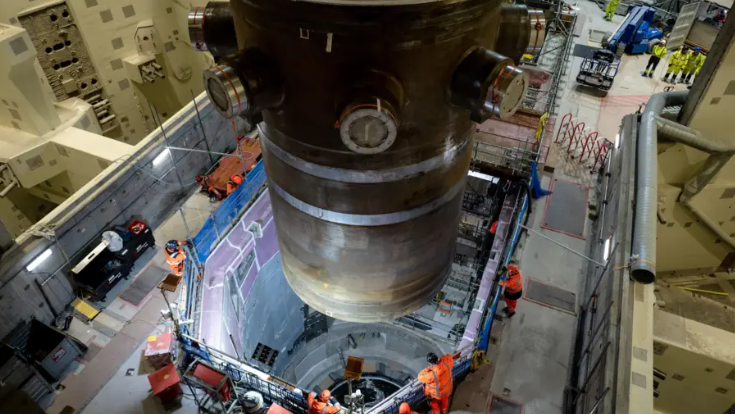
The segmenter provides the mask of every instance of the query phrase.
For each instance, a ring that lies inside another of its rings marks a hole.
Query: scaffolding
[[[547,26],[548,31],[542,50],[529,62],[524,63],[522,67],[537,68],[550,73],[549,89],[544,91],[532,85],[519,111],[539,118],[540,125],[535,140],[520,139],[516,137],[500,136],[488,131],[478,130],[479,138],[474,142],[471,170],[480,171],[485,166],[505,172],[513,176],[524,178],[530,176],[533,164],[539,164],[545,162],[544,146],[546,139],[545,117],[556,117],[556,103],[560,86],[567,72],[573,37],[573,30],[577,16],[568,12],[564,3],[557,1],[537,1],[528,2],[529,6],[549,9],[553,15]]]

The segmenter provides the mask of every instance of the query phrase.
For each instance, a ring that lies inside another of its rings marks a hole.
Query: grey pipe
[[[666,106],[684,104],[688,91],[676,91],[656,94],[650,98],[641,117],[637,148],[636,200],[631,269],[631,276],[635,281],[646,284],[654,282],[656,271],[656,234],[658,186],[657,179],[658,170],[657,161],[657,122],[658,116]]]
[[[14,178],[1,192],[0,190],[0,197],[5,197],[12,189],[18,185],[18,183],[17,179]]]
[[[656,123],[659,137],[663,139],[667,139],[681,143],[704,152],[713,153],[725,153],[735,151],[735,144],[723,140],[716,137],[709,137],[705,139],[700,132],[673,121],[657,116]]]
[[[652,283],[655,279],[656,265],[655,261],[656,249],[657,183],[657,142],[659,137],[681,143],[710,154],[703,166],[693,177],[686,182],[679,201],[687,207],[722,239],[735,248],[735,239],[731,238],[716,222],[705,215],[694,203],[694,198],[717,174],[735,153],[735,144],[713,137],[705,138],[697,131],[659,116],[664,107],[671,105],[683,105],[689,91],[678,91],[656,94],[650,99],[642,115],[638,141],[636,212],[631,269],[632,278],[641,283]]]
[[[684,188],[679,198],[680,202],[686,206],[722,240],[728,243],[731,247],[735,249],[735,238],[731,237],[717,222],[706,215],[699,207],[694,204],[694,197],[702,191],[719,172],[732,158],[735,153],[735,144],[715,137],[704,138],[700,132],[666,119],[658,117],[657,122],[659,137],[681,143],[710,154],[699,171],[685,183]]]

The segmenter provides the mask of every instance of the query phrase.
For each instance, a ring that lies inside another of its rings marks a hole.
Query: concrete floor
[[[167,307],[159,290],[155,289],[136,306],[117,298],[135,279],[138,274],[150,266],[157,266],[168,270],[162,251],[166,242],[171,239],[182,240],[197,233],[211,213],[218,207],[219,203],[210,203],[208,197],[197,192],[189,197],[181,207],[186,223],[178,211],[154,231],[157,248],[148,252],[136,264],[135,274],[128,280],[122,282],[111,291],[104,303],[92,304],[104,310],[89,325],[75,318],[69,330],[70,334],[89,346],[89,350],[80,362],[75,371],[61,382],[62,389],[46,412],[53,414],[60,412],[67,405],[87,414],[146,413],[164,412],[155,400],[148,398],[149,385],[146,374],[152,372],[142,359],[146,338],[150,335],[171,328],[161,324],[161,311]],[[166,296],[172,301],[177,297],[177,292]],[[135,368],[131,376],[126,375],[128,368]],[[185,398],[184,406],[189,402]]]
[[[499,395],[524,405],[524,414],[562,414],[563,391],[567,382],[567,376],[573,344],[576,316],[531,302],[524,298],[519,301],[517,315],[509,320],[504,320],[494,328],[494,335],[499,337],[499,344],[488,353],[489,364],[470,376],[458,388],[451,411],[484,414],[491,394]],[[606,96],[593,89],[575,83],[575,78],[583,58],[571,56],[567,71],[566,81],[561,85],[555,111],[559,118],[568,113],[586,123],[587,127],[612,141],[618,132],[622,117],[637,110],[654,93],[662,92],[669,84],[662,82],[668,59],[661,61],[652,79],[641,77],[650,55],[626,56],[622,58],[620,69],[613,86]],[[530,277],[576,293],[581,291],[584,260],[535,234],[531,234],[521,241],[516,254],[526,287]],[[593,2],[582,0],[578,4],[584,15],[584,29],[573,43],[594,46],[600,45],[589,40],[590,30],[613,31],[625,16],[615,16],[613,23],[603,20],[603,11]],[[590,175],[588,166],[560,157],[560,164],[553,173],[542,176],[543,187],[547,189],[552,177],[594,187],[597,175]],[[534,212],[529,221],[533,229],[578,252],[586,252],[587,243],[600,243],[596,240],[584,240],[540,228],[546,199],[542,198],[534,203]],[[675,85],[674,89],[685,89],[685,85]],[[585,298],[577,298],[578,305]]]

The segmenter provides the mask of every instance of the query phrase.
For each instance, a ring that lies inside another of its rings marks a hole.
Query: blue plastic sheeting
[[[263,165],[262,159],[245,178],[245,181],[229,196],[225,199],[217,210],[210,216],[196,236],[192,240],[195,247],[198,258],[201,263],[205,263],[210,254],[217,244],[221,235],[223,235],[228,230],[228,226],[239,217],[242,212],[258,194],[260,189],[265,184],[266,176]]]
[[[543,197],[551,193],[551,191],[546,190],[541,187],[540,180],[538,176],[537,166],[536,162],[532,162],[531,178],[530,187],[532,198],[537,199]]]

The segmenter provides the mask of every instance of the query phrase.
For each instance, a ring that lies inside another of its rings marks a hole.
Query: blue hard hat
[[[175,250],[178,246],[178,242],[175,240],[169,240],[166,244],[166,249],[171,250]]]
[[[694,52],[701,52],[702,50],[702,48],[700,47],[695,47]]]

